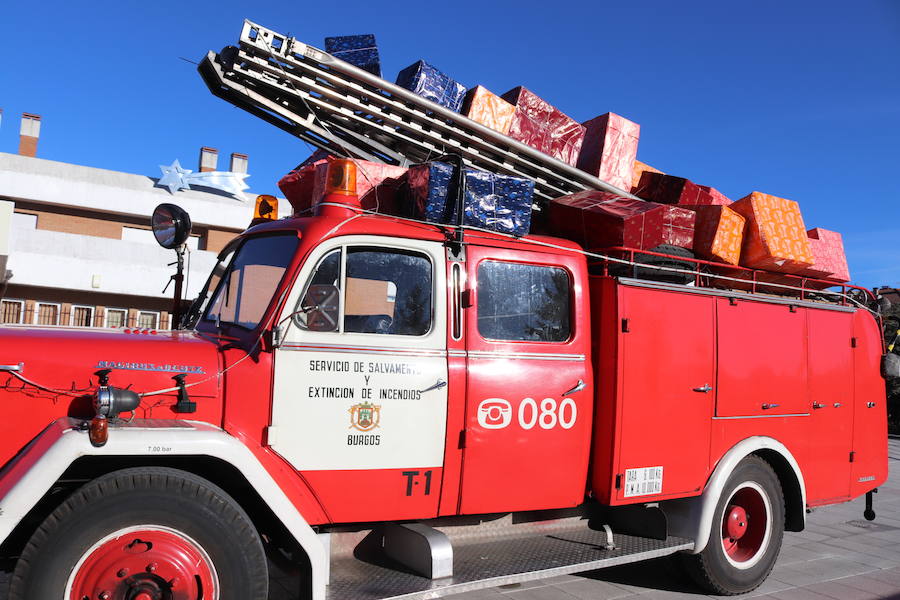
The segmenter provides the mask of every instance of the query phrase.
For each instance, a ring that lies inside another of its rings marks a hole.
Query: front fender
[[[74,461],[83,456],[172,456],[185,455],[213,457],[228,463],[240,471],[308,555],[312,568],[313,600],[324,600],[329,557],[323,544],[303,517],[249,449],[238,440],[221,429],[206,423],[176,420],[139,420],[110,428],[108,443],[101,447],[93,447],[86,432],[80,429],[78,420],[63,418],[51,424],[0,472],[0,542],[4,541],[21,521]]]

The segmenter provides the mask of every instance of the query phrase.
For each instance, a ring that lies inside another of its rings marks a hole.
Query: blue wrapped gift
[[[495,174],[471,168],[466,168],[463,224],[522,237],[528,233],[531,219],[534,182],[528,179]],[[448,203],[448,197],[455,174],[455,166],[440,162],[431,162],[411,167],[406,175],[413,202],[412,212],[418,218],[431,222],[455,225],[457,221],[457,208],[452,200]]]
[[[400,72],[396,81],[397,85],[413,92],[420,96],[456,112],[460,111],[467,90],[464,86],[443,73],[433,66],[421,60]]]
[[[379,56],[374,35],[370,34],[329,37],[325,38],[325,48],[326,52],[342,60],[380,77],[382,76]]]

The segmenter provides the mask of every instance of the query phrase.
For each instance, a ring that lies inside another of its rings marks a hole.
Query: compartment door
[[[650,497],[681,495],[699,493],[707,478],[711,427],[715,395],[714,347],[715,299],[709,296],[624,286],[620,286],[622,369],[622,390],[620,418],[621,438],[618,459],[619,486],[616,498],[620,501],[645,501]]]
[[[807,384],[807,334],[806,309],[787,305],[719,297],[717,301],[718,339],[718,381],[716,417],[806,415],[809,411],[809,398]]]
[[[809,339],[809,381],[811,413],[809,431],[809,466],[804,474],[807,491],[807,502],[812,505],[836,502],[848,498],[850,486],[850,455],[854,416],[853,401],[852,314],[841,312],[810,309],[808,313]]]

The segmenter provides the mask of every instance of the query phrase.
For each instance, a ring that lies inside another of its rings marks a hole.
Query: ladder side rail
[[[432,146],[429,151],[448,151],[448,143],[458,146],[472,145],[481,147],[488,153],[496,155],[502,150],[476,137],[464,136],[459,130],[433,120],[426,115],[417,113],[404,104],[393,102],[378,108],[385,112],[376,116],[384,122],[376,124],[363,118],[359,122],[369,127],[380,126],[384,134],[393,135],[395,132],[385,124],[389,123],[398,128],[414,128],[419,132],[430,135],[433,129],[439,129],[444,135],[432,138],[440,140],[440,145]],[[349,108],[355,112],[372,112],[371,107],[377,103],[371,99],[372,92],[364,92],[352,103],[348,98],[347,92],[341,93],[341,89],[333,86],[329,91],[318,85],[310,85],[304,77],[286,72],[282,73],[279,68],[255,59],[254,64],[278,79],[290,79],[291,88],[279,88],[281,92],[298,94],[305,100],[322,108],[327,99],[337,104],[336,108]],[[485,161],[491,167],[513,175],[522,175],[521,170],[515,170],[510,164],[502,163],[483,155],[471,155]],[[571,183],[540,165],[532,165],[532,168],[541,169],[545,173],[528,172],[527,177],[540,179],[542,175],[548,175],[564,183]],[[235,71],[254,78],[253,69],[245,69],[246,65],[234,65]],[[259,82],[277,88],[281,84],[268,78],[260,78]],[[353,86],[342,79],[331,78],[330,84],[340,83]],[[311,70],[318,77],[329,78],[327,72]],[[398,120],[394,113],[402,113],[410,120]],[[570,193],[584,188],[563,189],[561,193]],[[351,117],[350,113],[342,110],[342,116]],[[313,91],[321,97],[309,96]],[[556,196],[560,195],[560,190],[553,190]],[[384,102],[385,98],[377,97]],[[414,143],[419,140],[410,140]]]
[[[317,126],[314,113],[308,113],[306,117],[288,109],[281,103],[272,100],[245,85],[237,86],[225,77],[223,73],[213,59],[207,57],[200,65],[201,74],[213,94],[309,143],[335,153],[343,153],[348,151],[360,158],[377,162],[387,162],[379,150],[401,163],[404,158],[381,145],[369,151],[358,145],[360,138],[371,145],[374,141],[352,132],[342,132],[340,127],[333,124],[326,130]],[[334,136],[335,130],[345,134],[342,136]],[[331,137],[339,137],[340,143],[335,142]]]
[[[473,121],[462,115],[449,110],[385,80],[336,58],[318,49],[293,38],[289,38],[246,20],[240,43],[254,52],[273,57],[277,56],[288,64],[297,64],[302,62],[301,57],[323,64],[333,72],[338,72],[351,79],[364,82],[375,88],[418,106],[423,107],[441,119],[450,121],[461,128],[470,130],[479,138],[489,140],[495,145],[507,146],[519,154],[523,154],[540,163],[545,164],[569,180],[577,182],[583,186],[610,192],[622,196],[636,199],[636,197],[607,183],[602,180]],[[272,47],[271,43],[262,41],[266,36],[285,40],[278,48]],[[254,30],[259,31],[254,37],[249,33]]]
[[[360,101],[353,103],[337,90],[327,90],[321,86],[314,88],[318,96],[310,95],[312,86],[305,85],[306,80],[291,74],[281,74],[280,79],[290,79],[292,88],[287,90],[268,77],[258,77],[255,71],[236,64],[233,68],[235,73],[254,79],[264,86],[270,86],[275,92],[290,93],[299,96],[313,107],[314,113],[318,109],[324,112],[338,111],[342,118],[355,120],[363,127],[371,129],[378,128],[383,134],[416,146],[424,144],[426,139],[415,139],[401,133],[405,130],[412,130],[424,137],[430,137],[437,142],[428,144],[428,154],[441,154],[449,151],[461,153],[472,163],[494,171],[519,176],[523,176],[522,169],[517,170],[505,162],[501,163],[485,154],[496,155],[498,149],[485,143],[477,138],[460,139],[459,132],[449,127],[440,127],[443,137],[430,130],[433,124],[430,120],[423,124],[413,119],[406,121],[391,113],[372,114],[382,122],[376,123],[356,113],[368,111],[368,106]],[[554,176],[554,181],[547,181],[543,176],[555,174],[527,172],[528,178],[535,179],[544,197],[550,199],[578,191],[584,188],[561,188],[554,184],[571,182]],[[410,116],[423,118],[401,106],[398,111]],[[480,146],[484,152],[474,154],[468,146]],[[272,70],[272,66],[266,66],[266,70]]]

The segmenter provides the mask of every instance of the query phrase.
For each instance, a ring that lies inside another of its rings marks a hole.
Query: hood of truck
[[[192,332],[151,332],[131,330],[44,327],[0,326],[0,365],[22,365],[20,373],[27,382],[8,372],[0,371],[0,465],[52,421],[63,416],[89,418],[93,416],[92,399],[98,385],[97,371],[110,368],[109,385],[145,393],[175,387],[174,375],[185,373],[188,393],[191,401],[198,403],[196,413],[177,414],[172,409],[179,395],[174,391],[144,397],[134,416],[141,418],[165,419],[178,418],[209,421],[218,425],[221,421],[220,381],[221,357],[218,340]]]

